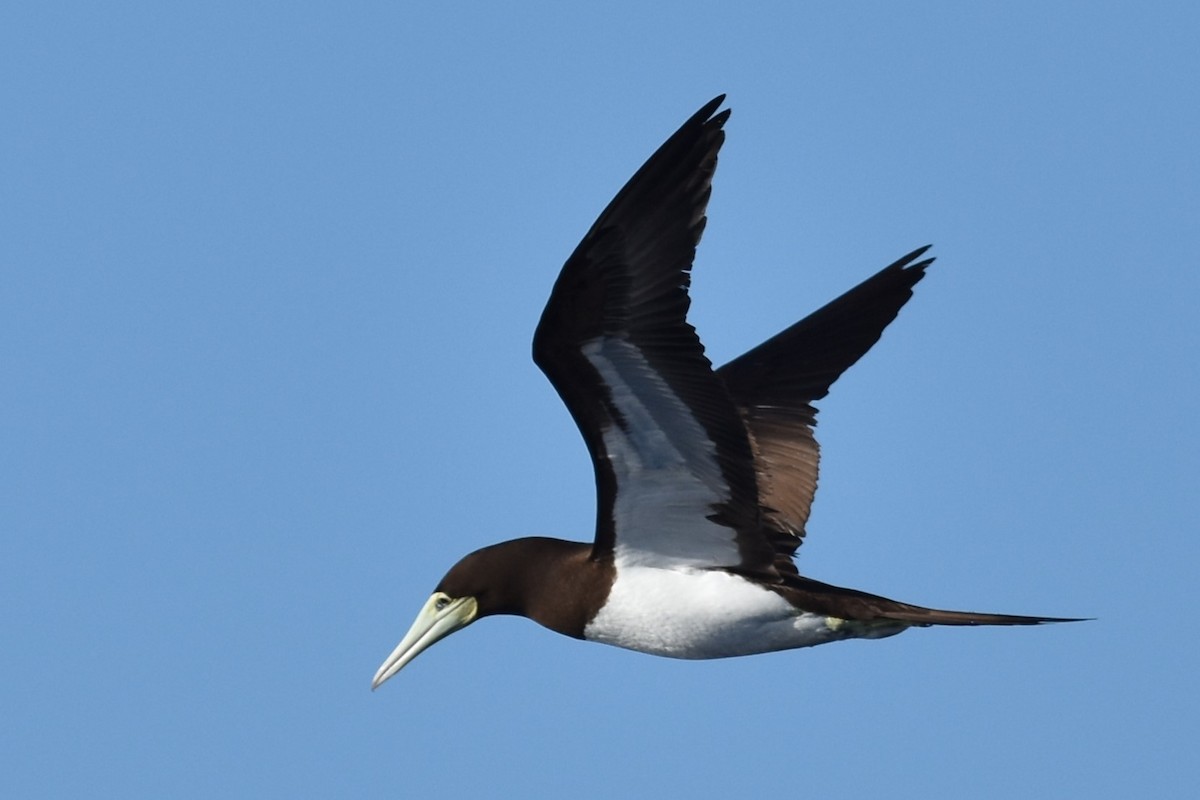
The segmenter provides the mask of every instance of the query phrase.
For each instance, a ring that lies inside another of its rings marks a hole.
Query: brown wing
[[[754,461],[742,419],[723,383],[714,373],[693,328],[686,322],[691,265],[706,220],[705,212],[728,111],[716,113],[724,97],[718,97],[698,111],[640,168],[599,217],[564,266],[537,327],[533,345],[534,360],[550,379],[578,425],[595,466],[598,500],[594,556],[607,557],[618,544],[644,562],[771,571],[776,553],[760,530]]]
[[[870,349],[912,294],[912,288],[924,275],[933,258],[916,261],[928,250],[927,246],[910,253],[804,319],[720,368],[719,373],[745,420],[755,456],[764,523],[772,534],[779,557],[775,567],[794,572],[790,559],[802,541],[817,483],[819,448],[813,434],[817,411],[812,404],[826,395],[834,381]]]

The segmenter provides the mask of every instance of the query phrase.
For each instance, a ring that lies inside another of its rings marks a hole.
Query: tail
[[[786,585],[777,589],[797,607],[843,619],[860,621],[889,620],[920,626],[944,625],[965,626],[1004,625],[1035,625],[1053,623],[1087,621],[1087,618],[1068,618],[982,613],[933,609],[892,600],[868,593],[822,583],[806,577],[789,575],[785,577]]]
[[[1049,617],[969,612],[933,609],[899,603],[895,603],[896,607],[883,610],[880,616],[886,619],[901,621],[920,626],[943,625],[966,626],[995,625],[1036,625],[1052,623],[1087,621],[1087,618],[1071,618]]]

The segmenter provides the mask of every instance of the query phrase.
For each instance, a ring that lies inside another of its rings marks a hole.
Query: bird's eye
[[[450,603],[450,599],[443,595],[436,600],[435,605],[435,609],[439,611],[444,610]]]

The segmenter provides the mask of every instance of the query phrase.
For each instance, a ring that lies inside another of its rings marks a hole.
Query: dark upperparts
[[[650,584],[669,572],[693,575],[703,570],[724,570],[785,598],[793,608],[842,620],[897,621],[910,625],[1026,625],[1063,619],[934,610],[800,577],[792,558],[804,535],[817,480],[819,450],[813,435],[816,411],[812,404],[879,339],[934,259],[922,259],[928,247],[917,249],[809,316],[714,372],[687,317],[691,264],[706,221],[705,210],[729,111],[717,112],[724,96],[705,105],[659,148],[608,205],[563,267],[535,332],[532,355],[559,393],[583,436],[594,464],[597,498],[595,541],[588,544],[545,538],[518,539],[483,548],[463,558],[446,574],[407,634],[375,676],[376,687],[431,644],[485,615],[518,614],[578,639],[605,604],[630,552],[638,568],[650,567]],[[669,606],[663,586],[680,584],[665,582],[649,588],[648,603]],[[816,640],[797,640],[786,646],[807,646]],[[742,653],[759,652],[750,641]]]

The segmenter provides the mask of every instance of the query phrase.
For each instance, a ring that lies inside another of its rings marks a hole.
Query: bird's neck
[[[497,606],[493,612],[525,616],[554,631],[577,638],[582,638],[584,628],[606,600],[615,572],[610,559],[593,559],[593,545],[541,537],[532,537],[505,542],[496,546],[498,556],[504,559],[507,574],[505,596],[497,598]]]

